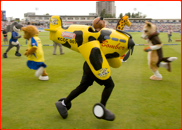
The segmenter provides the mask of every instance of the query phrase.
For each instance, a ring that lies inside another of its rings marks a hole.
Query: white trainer
[[[39,80],[45,80],[43,81],[49,80],[49,77],[47,76],[39,76]]]

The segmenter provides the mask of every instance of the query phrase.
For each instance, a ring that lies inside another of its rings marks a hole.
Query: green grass
[[[39,81],[34,75],[35,71],[29,69],[26,65],[27,58],[23,54],[20,58],[15,56],[15,47],[8,52],[8,59],[1,58],[1,128],[4,129],[180,129],[181,127],[181,44],[179,41],[179,45],[163,46],[163,52],[165,57],[170,56],[175,56],[179,58],[172,63],[172,72],[170,73],[162,67],[158,70],[163,76],[163,81],[154,81],[148,80],[152,73],[147,64],[147,53],[143,51],[144,46],[135,46],[134,53],[120,68],[116,69],[111,68],[111,74],[115,83],[115,87],[106,107],[115,114],[116,118],[112,123],[104,120],[100,120],[94,117],[92,113],[92,108],[94,104],[99,102],[101,97],[101,93],[104,87],[95,83],[84,93],[72,101],[72,108],[68,111],[69,115],[67,119],[62,119],[57,110],[54,103],[60,98],[65,97],[76,87],[79,85],[83,73],[82,69],[84,60],[80,54],[64,47],[63,46],[64,55],[60,55],[57,47],[57,55],[52,55],[53,47],[51,46],[44,46],[45,62],[47,66],[46,70],[49,75],[49,81]],[[48,32],[43,32],[39,35],[43,44],[52,44],[48,37]],[[140,38],[141,33],[131,33],[136,44],[145,44],[144,40]],[[166,33],[161,33],[160,36],[162,42],[167,43],[168,38]],[[180,35],[177,33],[173,33],[172,39],[174,44],[176,39],[180,39]],[[26,46],[21,46],[20,51],[22,54],[25,52]],[[22,37],[19,41],[21,45],[25,45],[25,41]],[[7,48],[7,46],[1,48],[1,56]],[[4,44],[1,39],[1,44]]]

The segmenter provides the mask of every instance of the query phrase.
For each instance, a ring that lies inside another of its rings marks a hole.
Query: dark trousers
[[[7,53],[11,48],[16,47],[17,48],[16,51],[19,52],[20,47],[19,43],[18,45],[12,45],[10,41],[9,44],[9,45],[5,53]]]
[[[172,42],[171,38],[171,34],[168,34],[168,42]]]
[[[88,87],[92,85],[95,80],[99,85],[104,85],[105,87],[103,91],[101,96],[101,100],[100,103],[102,103],[105,107],[106,105],[106,104],[111,94],[114,87],[114,83],[111,77],[109,79],[105,80],[101,80],[95,77],[91,70],[90,69],[87,63],[85,61],[83,68],[84,72],[83,73],[82,79],[79,86],[70,93],[65,100],[64,103],[67,104],[82,93],[86,91]]]

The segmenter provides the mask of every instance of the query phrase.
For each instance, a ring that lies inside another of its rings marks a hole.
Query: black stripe
[[[78,45],[78,48],[81,44],[82,46],[83,40],[83,32],[81,31],[73,31],[75,32],[72,32],[76,34],[75,39],[75,40]]]
[[[112,53],[110,53],[105,55],[105,56],[107,59],[112,58],[120,57],[118,56],[120,55],[116,52]]]
[[[103,59],[101,55],[100,49],[96,47],[92,48],[89,59],[90,59],[90,61],[95,70],[100,70],[102,67]]]
[[[99,35],[98,39],[101,44],[105,39],[106,41],[105,37],[106,39],[106,36],[110,36],[112,32],[113,31],[107,30],[101,30],[100,37]]]

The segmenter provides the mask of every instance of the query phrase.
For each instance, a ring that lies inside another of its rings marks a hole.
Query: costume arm
[[[28,56],[36,52],[37,48],[38,47],[33,47],[31,48],[26,50],[26,53],[25,51],[24,55]]]
[[[102,80],[106,80],[110,77],[110,73],[111,73],[109,64],[104,54],[100,48],[100,44],[99,41],[95,40],[81,45],[78,49],[79,51],[82,55],[86,61],[94,75],[99,79]]]
[[[161,48],[163,44],[158,44],[160,45],[155,45],[144,48],[144,51],[148,52],[153,50],[157,50]]]
[[[159,45],[150,46],[151,50],[157,50],[161,48],[163,44],[157,44]]]
[[[17,36],[15,32],[12,33],[13,39],[17,39],[22,37],[21,36]]]
[[[152,45],[148,47],[144,48],[144,51],[148,52],[149,51],[156,50],[160,49],[163,45],[160,41],[161,40],[157,37],[156,37],[152,39],[151,40],[151,41],[153,45]]]
[[[25,51],[24,55],[28,55],[27,56],[32,54],[36,52],[38,45],[37,41],[32,37],[30,40],[32,40],[30,42],[31,48],[26,50],[26,53]]]

